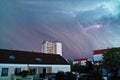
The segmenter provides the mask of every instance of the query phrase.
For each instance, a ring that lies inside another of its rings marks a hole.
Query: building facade
[[[58,54],[62,56],[62,43],[58,42],[56,42],[44,41],[42,44],[42,52],[45,53],[54,54]]]
[[[93,58],[95,62],[97,61],[101,61],[103,57],[103,54],[109,49],[101,49],[99,50],[93,50]]]

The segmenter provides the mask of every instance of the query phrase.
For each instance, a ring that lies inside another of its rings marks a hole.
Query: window
[[[37,69],[36,68],[32,68],[28,70],[30,70],[30,75],[34,75],[37,74]]]
[[[38,57],[36,58],[35,59],[35,60],[40,62],[41,60],[42,59]]]
[[[15,58],[15,56],[14,55],[11,55],[10,54],[9,59],[14,60]]]
[[[20,75],[21,71],[21,68],[15,68],[15,75]]]
[[[46,68],[43,68],[43,74],[46,74],[47,71]]]
[[[8,76],[8,68],[2,68],[1,76]]]
[[[56,58],[56,61],[59,62],[60,62],[60,60]]]

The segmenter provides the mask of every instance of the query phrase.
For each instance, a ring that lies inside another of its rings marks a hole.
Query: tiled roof
[[[93,54],[103,54],[109,49],[102,49],[100,50],[93,50]]]
[[[98,54],[104,54],[107,50],[111,49],[109,48],[105,49],[95,50],[93,50],[93,55]],[[115,47],[116,49],[120,49],[120,47]]]
[[[77,59],[74,59],[74,61],[79,61],[88,60],[88,58],[81,58]]]
[[[56,54],[48,54],[35,52],[23,51],[12,50],[0,49],[0,63],[6,63],[21,64],[68,64],[66,60],[61,56]]]

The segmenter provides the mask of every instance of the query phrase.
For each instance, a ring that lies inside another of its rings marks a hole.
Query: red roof
[[[93,54],[103,54],[109,49],[102,49],[100,50],[93,50]]]
[[[88,60],[88,58],[81,58],[77,59],[74,59],[74,61],[79,61]]]
[[[105,49],[97,50],[93,50],[93,55],[98,54],[104,54],[109,48]],[[115,47],[119,49],[120,49],[120,47]]]

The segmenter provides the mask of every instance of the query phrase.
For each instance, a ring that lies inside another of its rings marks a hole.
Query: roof
[[[0,63],[6,63],[21,64],[68,64],[66,60],[61,56],[57,54],[49,54],[34,52],[24,51],[10,50],[4,49],[0,49]],[[11,59],[8,58],[13,58]]]
[[[93,50],[93,54],[95,55],[96,54],[103,54],[109,49],[102,49],[100,50]]]
[[[104,54],[107,50],[111,49],[109,48],[105,49],[95,50],[93,50],[93,55],[98,54]],[[116,49],[120,49],[120,47],[115,47]]]
[[[81,58],[77,59],[74,59],[74,61],[79,61],[88,60],[88,58]]]

